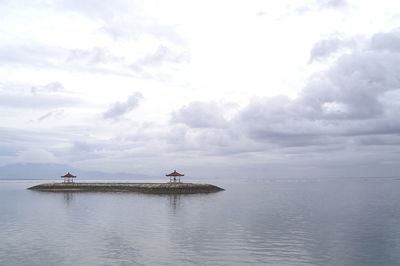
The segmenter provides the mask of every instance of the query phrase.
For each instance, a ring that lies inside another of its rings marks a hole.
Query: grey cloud
[[[394,31],[387,33],[379,33],[374,35],[371,39],[369,44],[369,48],[373,50],[382,50],[396,53],[400,52],[400,29],[395,29]]]
[[[249,136],[272,141],[286,143],[297,142],[311,145],[318,142],[320,138],[334,137],[337,142],[345,141],[340,136],[351,136],[355,138],[359,136],[376,134],[381,135],[392,135],[400,132],[400,124],[395,117],[400,115],[396,102],[400,94],[400,53],[386,54],[386,48],[372,51],[366,48],[340,57],[331,68],[314,76],[302,91],[297,99],[292,100],[287,98],[277,97],[262,99],[252,102],[244,109],[240,113],[237,118],[240,125]],[[385,36],[384,40],[391,40],[393,36]],[[372,39],[381,37],[376,34]],[[390,33],[396,36],[396,32]]]
[[[309,63],[316,61],[322,61],[329,58],[334,55],[339,55],[345,52],[352,53],[357,50],[363,50],[365,46],[366,40],[361,36],[348,37],[336,33],[315,43],[311,49]]]
[[[37,120],[41,121],[46,119],[53,115],[53,112],[49,112],[45,114],[38,118],[40,119]]]
[[[364,145],[377,146],[400,146],[400,136],[398,135],[381,136],[379,135],[369,135],[365,136],[361,136],[356,140],[358,144],[364,146]]]
[[[69,51],[68,56],[65,60],[65,67],[88,71],[121,75],[136,76],[141,78],[161,80],[168,78],[168,74],[164,71],[163,67],[167,64],[181,64],[190,62],[190,57],[187,51],[177,48],[171,48],[161,44],[154,52],[145,55],[133,62],[129,62],[125,57],[117,56],[113,55],[110,51],[105,48],[96,47],[89,50],[73,50]]]
[[[178,48],[172,49],[162,44],[155,52],[146,55],[133,62],[129,62],[125,57],[117,56],[106,48],[96,47],[92,49],[68,49],[53,47],[45,45],[16,45],[14,46],[0,47],[0,64],[9,67],[16,65],[31,68],[40,68],[61,69],[69,71],[82,71],[86,72],[126,76],[134,76],[149,79],[161,79],[158,77],[168,76],[161,68],[166,64],[179,64],[189,62],[190,56],[186,50]],[[39,89],[46,89],[44,88],[33,88],[32,91]]]
[[[207,102],[209,103],[201,102],[192,102],[188,105],[183,107],[172,115],[172,122],[183,123],[193,128],[219,128],[224,127],[228,124],[223,115],[223,107],[214,102]]]
[[[325,150],[343,149],[348,146],[359,147],[373,143],[389,146],[389,144],[398,145],[398,135],[400,131],[400,104],[400,52],[393,48],[389,54],[386,47],[394,47],[388,40],[384,47],[376,45],[373,50],[368,44],[373,40],[382,36],[376,35],[369,40],[365,40],[364,45],[359,47],[348,54],[343,54],[334,62],[330,68],[313,76],[302,90],[298,97],[294,99],[283,96],[253,99],[246,107],[242,109],[230,120],[224,119],[223,113],[224,107],[220,104],[195,102],[183,107],[172,115],[172,121],[184,124],[188,127],[183,139],[186,143],[186,147],[204,147],[213,146],[218,150],[230,153],[237,151],[247,151],[246,146],[254,150],[259,149],[263,150],[295,147],[300,152],[310,152],[311,147],[320,147],[318,152]],[[394,31],[381,39],[392,40],[395,44],[398,32]],[[236,148],[229,149],[216,143],[220,142]],[[195,143],[203,144],[196,146]]]
[[[94,73],[109,74],[113,75],[130,76],[136,75],[137,76],[142,77],[144,76],[140,73],[133,72],[129,62],[128,63],[125,57],[123,57],[114,55],[113,53],[106,48],[96,47],[90,49],[80,49],[66,50],[66,54],[62,62],[59,62],[58,67],[63,68],[69,70],[76,70]]]
[[[135,93],[129,97],[126,102],[119,102],[119,101],[111,105],[109,109],[103,114],[103,118],[108,119],[115,119],[131,111],[136,108],[139,104],[140,100],[144,97],[139,93]]]
[[[386,54],[378,51],[374,52],[368,51],[358,51],[351,54],[342,56],[331,69],[326,72],[321,74],[313,79],[302,92],[300,102],[305,105],[311,106],[314,110],[319,112],[318,116],[326,118],[347,119],[365,119],[375,117],[381,115],[384,107],[380,101],[379,97],[390,91],[398,89],[400,85],[400,79],[397,74],[400,70],[400,54]],[[331,113],[323,109],[325,104],[336,104],[343,107],[341,114]]]
[[[240,111],[236,118],[235,122],[239,124],[242,130],[248,134],[251,138],[274,138],[281,137],[288,138],[292,136],[314,136],[319,135],[322,128],[319,122],[305,119],[305,117],[309,110],[301,109],[292,102],[287,96],[274,96],[276,97],[256,99],[249,103],[249,105]]]
[[[59,92],[64,90],[64,89],[63,85],[59,82],[53,82],[43,86],[34,86],[31,88],[31,92],[35,94],[39,92]]]
[[[101,64],[114,63],[124,63],[124,59],[125,58],[112,55],[106,48],[104,48],[96,47],[90,50],[75,49],[70,51],[67,59],[66,60],[67,63],[74,63],[92,65]]]
[[[338,57],[330,68],[313,76],[295,99],[283,96],[255,98],[245,107],[240,110],[229,120],[224,118],[225,108],[223,104],[214,102],[192,102],[172,114],[172,122],[182,125],[167,135],[161,135],[167,145],[168,152],[178,153],[183,151],[187,154],[206,155],[211,156],[230,155],[229,159],[242,158],[248,162],[249,157],[266,156],[270,158],[280,158],[278,162],[268,164],[280,165],[288,162],[280,156],[290,160],[289,156],[303,166],[310,162],[310,157],[314,161],[310,167],[315,168],[342,165],[348,160],[355,164],[355,158],[360,158],[358,162],[370,165],[377,157],[374,151],[379,148],[384,155],[381,160],[395,161],[395,152],[399,144],[400,121],[398,118],[400,114],[400,77],[400,54],[393,49],[388,53],[387,48],[372,48],[369,44],[377,35],[368,40],[356,40],[362,43],[349,52]],[[346,158],[339,157],[346,150]],[[259,158],[255,161],[264,160]],[[398,34],[394,32],[388,34]]]
[[[173,51],[169,48],[165,46],[160,46],[155,52],[154,54],[148,55],[140,60],[138,62],[139,65],[145,66],[149,66],[158,65],[164,62],[178,63],[187,62],[189,61],[188,55],[186,53]]]
[[[45,114],[38,118],[39,121],[41,121],[51,118],[57,118],[61,116],[64,112],[64,110],[54,110],[56,111],[52,111]]]
[[[162,140],[165,145],[165,151],[169,154],[178,154],[184,151],[184,154],[215,156],[230,154],[231,155],[250,152],[256,152],[265,151],[265,145],[260,145],[260,143],[256,143],[252,140],[245,137],[240,132],[228,127],[224,128],[196,127],[190,127],[178,124],[177,124],[170,128],[167,134],[159,135],[157,139]]]
[[[319,60],[331,55],[337,51],[341,46],[341,40],[338,38],[328,38],[330,39],[325,39],[318,42],[314,45],[312,49],[310,54],[310,58],[309,62],[311,63],[315,60]]]
[[[181,52],[173,50],[165,46],[160,46],[153,54],[149,54],[143,57],[132,64],[130,67],[136,71],[143,72],[144,68],[151,67],[155,67],[160,66],[165,63],[171,63],[176,64],[189,62],[189,55],[185,52]]]

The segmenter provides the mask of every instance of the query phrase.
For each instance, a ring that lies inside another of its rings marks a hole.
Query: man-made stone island
[[[42,184],[27,188],[31,190],[54,192],[135,192],[157,194],[184,194],[205,193],[209,193],[223,191],[224,189],[213,185],[207,184],[181,183],[176,182],[166,183],[72,183],[56,183]]]

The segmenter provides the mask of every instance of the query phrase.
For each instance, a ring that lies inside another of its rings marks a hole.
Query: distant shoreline
[[[225,189],[209,184],[180,183],[127,183],[129,182],[121,183],[110,183],[93,182],[89,183],[50,183],[33,186],[27,189],[31,190],[53,192],[134,192],[154,194],[185,194],[208,193],[222,191]]]

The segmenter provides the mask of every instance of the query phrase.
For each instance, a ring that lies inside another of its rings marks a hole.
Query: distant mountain
[[[147,176],[134,174],[124,173],[107,173],[96,171],[86,171],[77,169],[68,165],[62,164],[33,163],[32,163],[20,163],[16,164],[11,164],[0,167],[0,179],[53,179],[57,180],[61,176],[69,172],[77,176],[82,179],[145,179],[150,178]]]

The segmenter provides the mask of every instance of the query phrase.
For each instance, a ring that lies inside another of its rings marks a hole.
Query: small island
[[[60,183],[50,183],[37,185],[27,189],[33,190],[52,192],[134,192],[154,194],[184,194],[207,193],[211,193],[225,190],[224,189],[210,184],[182,183],[179,178],[183,175],[175,171],[172,174],[165,175],[170,177],[170,181],[166,183],[97,183],[75,183],[72,179],[77,177],[69,173],[60,177],[64,179],[64,181]]]

